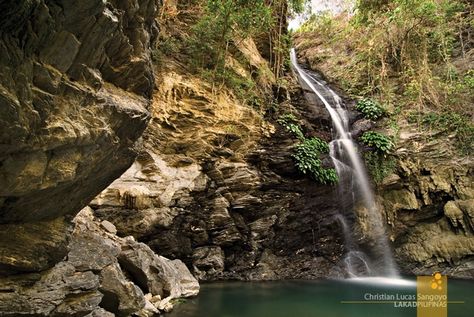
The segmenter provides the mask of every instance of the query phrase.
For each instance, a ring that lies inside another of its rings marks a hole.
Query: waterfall
[[[352,201],[352,206],[359,200],[367,211],[369,228],[365,231],[370,233],[375,242],[373,252],[375,256],[379,257],[379,264],[375,269],[364,253],[358,249],[344,214],[344,209],[337,218],[343,228],[347,252],[345,260],[347,270],[349,274],[354,276],[375,274],[396,277],[398,274],[388,241],[382,216],[376,205],[366,170],[357,149],[357,145],[352,139],[349,129],[349,119],[348,112],[344,109],[342,98],[315,76],[304,70],[298,63],[295,50],[293,48],[290,53],[292,66],[301,84],[307,86],[322,102],[329,113],[335,130],[334,140],[330,144],[330,155],[334,163],[339,179],[339,193]],[[359,268],[356,273],[355,266]]]

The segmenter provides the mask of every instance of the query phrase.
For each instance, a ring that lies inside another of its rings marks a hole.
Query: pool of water
[[[199,296],[176,305],[169,317],[349,317],[375,317],[416,316],[416,308],[409,308],[395,307],[394,302],[377,304],[378,300],[366,300],[371,296],[384,296],[392,295],[407,299],[411,296],[416,296],[416,283],[414,278],[402,280],[373,279],[349,280],[295,281],[261,282],[225,282],[202,284]],[[451,280],[448,283],[448,317],[461,317],[474,316],[474,281]]]

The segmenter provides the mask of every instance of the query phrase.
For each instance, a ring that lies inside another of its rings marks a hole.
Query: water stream
[[[367,212],[368,219],[367,223],[368,227],[366,231],[370,233],[371,237],[375,241],[372,252],[374,258],[378,258],[377,265],[371,264],[370,258],[360,250],[355,242],[350,228],[346,218],[348,210],[341,210],[337,218],[343,228],[347,252],[345,260],[347,270],[350,276],[371,276],[376,275],[397,277],[398,273],[392,255],[388,241],[382,216],[376,205],[374,197],[367,173],[358,151],[357,145],[353,140],[350,132],[349,117],[341,97],[336,94],[333,90],[314,75],[302,68],[298,63],[295,50],[291,49],[291,60],[293,68],[302,86],[308,87],[321,101],[330,115],[335,132],[334,139],[330,144],[330,155],[334,163],[339,179],[339,194],[343,195],[344,199],[350,199],[353,207],[359,202]]]

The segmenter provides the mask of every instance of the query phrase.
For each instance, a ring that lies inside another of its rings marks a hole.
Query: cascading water
[[[302,69],[298,63],[295,50],[291,49],[291,62],[301,84],[307,86],[322,102],[329,113],[335,130],[335,138],[330,144],[330,155],[334,163],[339,179],[339,193],[351,201],[353,205],[360,200],[367,212],[369,229],[367,228],[375,242],[373,252],[380,260],[376,268],[372,268],[370,262],[365,254],[358,249],[343,213],[337,216],[337,220],[341,223],[344,233],[347,252],[345,260],[347,270],[350,276],[371,275],[376,274],[386,276],[396,277],[398,274],[389,245],[382,217],[376,206],[375,201],[365,168],[358,153],[357,146],[352,139],[349,129],[349,119],[347,111],[343,107],[343,101],[335,92],[313,75]]]

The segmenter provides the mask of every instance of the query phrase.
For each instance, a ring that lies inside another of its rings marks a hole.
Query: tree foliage
[[[271,12],[264,0],[207,0],[201,17],[193,28],[193,35],[189,44],[193,57],[199,67],[224,71],[225,62],[231,42],[237,40],[253,35],[269,27],[272,23]]]

